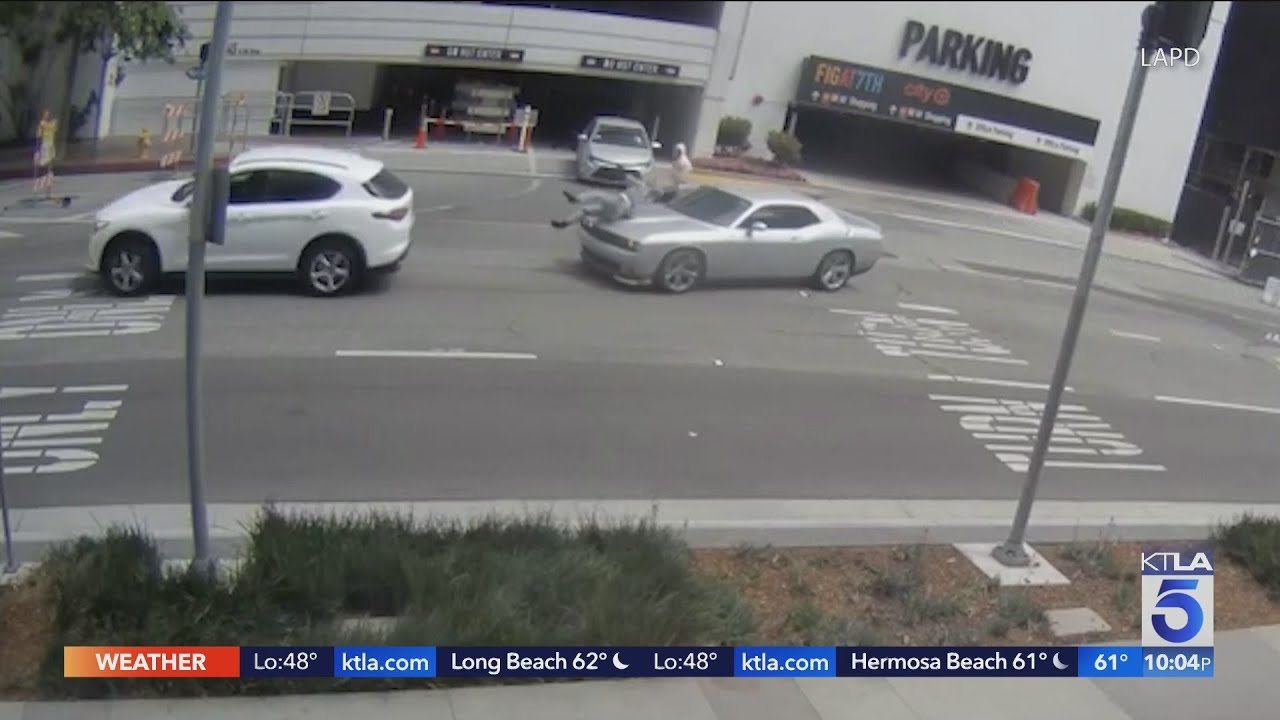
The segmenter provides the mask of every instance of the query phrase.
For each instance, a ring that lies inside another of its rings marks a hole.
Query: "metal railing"
[[[341,127],[347,136],[351,137],[357,108],[354,97],[349,93],[326,91],[304,91],[293,93],[278,93],[276,99],[276,116],[281,135],[290,136],[295,127]]]

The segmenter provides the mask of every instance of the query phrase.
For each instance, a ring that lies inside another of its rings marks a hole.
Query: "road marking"
[[[10,308],[0,315],[0,340],[45,339],[83,337],[98,337],[145,334],[160,330],[175,299],[171,297],[151,297],[142,300],[96,303],[82,303]],[[33,296],[37,300],[45,298]]]
[[[61,474],[85,470],[98,463],[98,452],[87,448],[101,446],[122,405],[128,385],[82,385],[61,387],[0,387],[0,399],[13,399],[55,395],[98,395],[96,399],[78,399],[64,409],[74,408],[74,412],[44,412],[0,416],[0,444],[3,448],[3,471],[6,475]]]
[[[1160,402],[1224,409],[1228,409],[1269,414],[1280,415],[1280,408],[1276,408],[1218,401],[1178,397],[1174,396],[1157,395],[1154,399]]]
[[[930,394],[928,398],[940,404],[941,410],[959,415],[961,427],[977,440],[1002,463],[1014,472],[1026,472],[1043,413],[1044,403],[991,397]],[[1159,472],[1168,470],[1163,465],[1135,463],[1130,460],[1143,454],[1143,450],[1131,442],[1082,404],[1062,404],[1053,429],[1044,467],[1048,468]],[[1099,460],[1083,460],[1079,456],[1099,457]],[[1117,461],[1104,461],[1115,457]]]
[[[446,350],[339,350],[335,352],[338,357],[382,358],[432,358],[465,359],[524,360],[537,360],[537,355],[526,353],[504,352],[475,352],[456,349]]]
[[[1140,333],[1121,331],[1113,329],[1109,329],[1109,333],[1116,337],[1136,340],[1155,343],[1159,343],[1163,340],[1159,337]]]
[[[933,381],[996,386],[1005,387],[1048,391],[1049,384],[1031,382],[949,375],[945,374],[928,374],[927,379]],[[1076,391],[1070,386],[1065,386],[1064,391],[1073,393]]]
[[[1020,239],[1060,247],[1079,250],[1083,249],[1083,245],[1067,241],[1063,241],[1012,231],[994,228],[901,213],[888,213],[894,217],[911,221],[959,229]]]
[[[17,233],[8,231],[0,230],[0,240],[12,238],[18,238],[23,236],[19,233]]]
[[[1012,356],[1012,351],[980,336],[975,328],[963,321],[932,318],[916,318],[873,311],[862,311],[831,308],[829,312],[860,317],[858,334],[870,342],[884,355],[890,357],[925,357],[981,361],[993,363],[1026,366],[1027,361]]]
[[[898,302],[897,305],[900,309],[947,315],[959,315],[958,311],[945,307],[908,303]]]
[[[437,212],[441,212],[451,210],[458,206],[450,203],[449,205],[443,205],[427,208],[416,208],[414,213],[425,214]]]
[[[59,273],[51,273],[22,275],[17,278],[17,282],[42,282],[66,280],[76,279],[82,276],[82,273],[74,272],[61,272]]]

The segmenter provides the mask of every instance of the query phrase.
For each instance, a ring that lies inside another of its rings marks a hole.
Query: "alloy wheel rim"
[[[110,274],[113,285],[118,289],[125,292],[131,292],[140,287],[145,278],[142,268],[142,257],[140,253],[128,251],[120,251],[116,255],[110,269]]]
[[[324,293],[329,294],[336,292],[346,285],[351,275],[351,266],[350,261],[345,254],[334,250],[326,250],[317,255],[313,260],[309,269],[309,274],[312,285],[318,290]]]
[[[850,270],[849,261],[842,259],[833,261],[829,264],[823,273],[821,278],[825,286],[829,288],[834,288],[840,286],[848,279]]]
[[[681,291],[686,290],[696,282],[700,269],[698,259],[691,253],[682,253],[674,258],[664,273],[664,279],[668,287],[674,290]]]

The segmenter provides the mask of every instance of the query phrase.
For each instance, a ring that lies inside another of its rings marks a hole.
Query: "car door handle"
[[[328,217],[329,212],[322,210],[317,210],[310,212],[307,216],[308,218],[314,220],[319,220]]]

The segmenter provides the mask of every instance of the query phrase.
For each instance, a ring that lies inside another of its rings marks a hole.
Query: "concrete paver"
[[[886,678],[844,678],[837,680],[822,678],[801,678],[793,681],[805,696],[820,718],[824,720],[866,720],[871,717],[880,720],[916,720],[920,718]]]
[[[736,720],[772,720],[785,717],[789,720],[821,720],[821,716],[796,684],[788,679],[781,682],[774,679],[738,678],[710,678],[700,682],[703,693],[718,718],[732,718]]]
[[[594,683],[575,683],[487,688],[470,688],[448,691],[454,720],[585,720],[670,717],[685,720],[717,720],[724,717],[712,710],[696,681],[684,679],[660,680],[615,681]],[[451,716],[423,713],[403,716],[382,715],[388,720],[398,717],[433,718]]]
[[[1084,717],[1094,720],[1130,720],[1128,716],[1088,680],[1068,680],[1045,678],[895,678],[888,681],[921,720],[952,720],[956,718],[981,718],[988,720],[1074,720]],[[1168,714],[1166,718],[1183,717]]]

